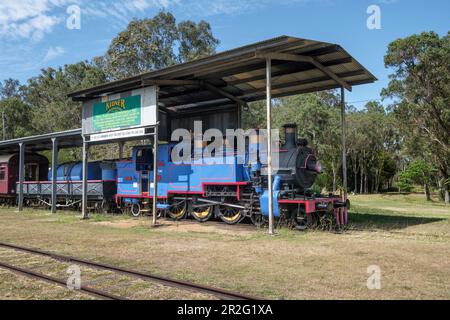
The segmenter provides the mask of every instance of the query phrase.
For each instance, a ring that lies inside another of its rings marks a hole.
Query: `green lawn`
[[[426,203],[421,195],[365,195],[351,197],[350,228],[342,233],[316,231],[300,232],[281,229],[276,237],[269,236],[266,231],[247,227],[228,227],[222,224],[202,224],[190,222],[173,223],[162,219],[160,228],[150,228],[150,219],[118,216],[96,215],[86,221],[81,221],[77,212],[59,212],[53,215],[46,211],[27,209],[23,214],[7,208],[0,209],[0,241],[35,247],[56,252],[220,287],[253,295],[279,299],[450,299],[450,207],[437,202]],[[5,272],[0,272],[0,298],[59,298],[74,299],[85,298],[80,295],[69,295],[60,289]],[[382,290],[369,290],[366,285],[367,277],[367,266],[378,265],[382,273]],[[149,299],[161,297],[148,294]]]

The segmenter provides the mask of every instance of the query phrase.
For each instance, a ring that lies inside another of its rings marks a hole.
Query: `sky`
[[[178,21],[189,19],[196,21],[205,20],[210,23],[214,34],[220,41],[219,52],[281,35],[285,35],[339,44],[379,79],[376,83],[357,86],[347,96],[347,101],[360,108],[368,100],[379,99],[381,89],[387,85],[390,70],[384,68],[383,57],[389,43],[398,38],[425,31],[434,31],[443,36],[450,30],[450,1],[446,0],[241,0],[237,1],[227,0],[89,0],[0,0],[0,80],[11,78],[17,79],[24,83],[30,78],[39,74],[41,68],[54,67],[85,60],[104,54],[113,38],[134,18],[151,17],[162,9],[172,12]],[[379,28],[368,28],[367,20],[373,21],[373,4],[379,8]],[[70,15],[80,9],[79,29]]]

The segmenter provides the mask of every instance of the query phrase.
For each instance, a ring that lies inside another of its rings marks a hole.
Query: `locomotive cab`
[[[136,171],[140,172],[145,171],[152,171],[153,169],[153,150],[152,146],[138,146],[133,149],[133,163],[135,163],[135,167]]]

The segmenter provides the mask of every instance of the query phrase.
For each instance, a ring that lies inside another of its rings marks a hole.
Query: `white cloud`
[[[65,53],[65,49],[63,47],[57,46],[55,47],[50,47],[47,52],[45,56],[43,61],[46,62],[47,62],[56,58],[64,54]]]
[[[54,26],[62,21],[63,18],[54,13],[54,9],[78,0],[2,0],[0,3],[0,37],[9,38],[29,38],[33,40],[39,40],[47,33],[51,32]]]
[[[100,0],[94,1],[88,0],[0,0],[0,38],[11,39],[20,39],[27,38],[37,41],[43,38],[45,34],[51,33],[56,25],[64,23],[67,17],[66,8],[73,3],[80,6],[83,19],[106,19],[122,27],[137,15],[141,15],[150,9],[162,9],[178,11],[190,16],[195,16],[200,18],[220,14],[236,14],[252,12],[271,5],[282,5],[310,3],[314,0],[196,0]],[[396,1],[394,0],[380,0],[384,1]],[[325,0],[315,0],[316,1],[327,1]]]

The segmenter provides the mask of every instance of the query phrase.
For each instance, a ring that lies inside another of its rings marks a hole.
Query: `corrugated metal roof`
[[[52,149],[52,138],[56,138],[58,140],[58,144],[59,148],[81,147],[83,142],[81,134],[82,130],[80,129],[70,130],[61,132],[51,133],[8,140],[0,142],[0,154],[11,154],[19,152],[19,143],[24,143],[27,152],[35,152]]]
[[[324,42],[285,36],[281,36],[220,53],[204,58],[145,73],[132,77],[108,83],[88,89],[75,92],[69,95],[75,100],[86,100],[107,94],[121,92],[144,86],[146,81],[169,80],[193,80],[199,84],[169,85],[160,85],[159,101],[162,108],[175,113],[180,110],[201,108],[216,107],[222,103],[229,106],[231,100],[222,94],[205,87],[205,83],[211,84],[223,91],[245,102],[265,99],[265,60],[258,54],[279,53],[311,57],[326,67],[351,86],[373,82],[378,80],[357,61],[342,48],[338,45]],[[338,83],[312,63],[288,61],[279,59],[272,59],[272,70],[273,98],[302,93],[326,90],[341,87]]]

